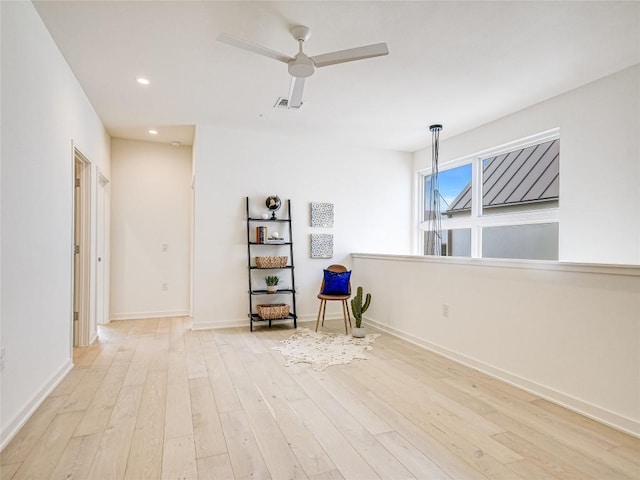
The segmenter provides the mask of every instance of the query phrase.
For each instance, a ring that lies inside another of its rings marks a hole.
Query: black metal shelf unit
[[[247,257],[249,296],[249,310],[250,330],[253,331],[254,325],[267,325],[271,327],[273,323],[288,322],[293,321],[294,328],[297,328],[296,295],[292,233],[291,210],[290,199],[286,200],[286,218],[272,218],[264,219],[250,216],[250,199],[246,196]],[[264,320],[254,310],[254,296],[268,296],[272,297],[284,295],[289,296],[290,311],[288,316],[283,318]],[[254,288],[254,271],[270,271],[268,270],[289,272],[290,278],[290,288],[278,289],[276,293],[270,293],[261,288]],[[262,243],[254,241],[255,235],[254,226],[267,226],[271,224],[286,224],[288,236],[285,241],[269,242]],[[277,249],[285,249],[288,253],[288,264],[282,267],[272,268],[259,267],[252,263],[252,258],[258,252],[266,254],[271,254],[278,251]]]

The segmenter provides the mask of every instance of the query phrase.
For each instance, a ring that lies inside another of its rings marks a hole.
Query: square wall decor
[[[330,203],[311,202],[311,227],[317,227],[332,228],[334,223],[334,205]]]
[[[310,258],[333,258],[333,234],[310,234]]]

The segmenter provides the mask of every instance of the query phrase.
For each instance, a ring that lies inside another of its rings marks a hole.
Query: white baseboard
[[[242,319],[240,320],[217,321],[209,322],[198,322],[194,321],[191,328],[195,331],[201,330],[220,329],[228,328],[247,327],[249,326],[248,319]]]
[[[6,426],[2,431],[0,435],[0,451],[2,451],[29,419],[43,402],[55,388],[65,377],[73,367],[72,358],[68,358],[64,363],[50,378],[43,386],[21,410],[14,417]]]
[[[128,320],[132,320],[154,318],[181,317],[185,316],[189,316],[188,310],[180,310],[176,311],[157,311],[137,312],[123,313],[113,314],[109,317],[111,321]]]
[[[380,323],[370,318],[364,318],[364,323],[430,351],[436,353],[456,362],[479,371],[492,377],[521,389],[568,409],[640,439],[640,422],[592,404],[516,375],[432,343],[401,330]]]
[[[193,321],[192,330],[203,330],[245,327],[249,328],[248,318],[224,321],[204,322],[199,322]],[[304,314],[298,316],[297,323],[305,323],[316,322],[317,318],[317,314]],[[342,316],[338,314],[327,314],[325,319],[328,320],[342,319]]]

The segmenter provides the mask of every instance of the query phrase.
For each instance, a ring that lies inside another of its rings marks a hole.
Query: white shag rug
[[[278,350],[286,359],[285,367],[300,363],[309,363],[315,371],[320,371],[332,365],[350,364],[354,359],[368,359],[364,352],[373,348],[371,345],[380,334],[367,334],[365,338],[355,338],[350,335],[331,333],[318,333],[302,327],[288,339],[281,341],[282,346],[272,347],[273,350]]]

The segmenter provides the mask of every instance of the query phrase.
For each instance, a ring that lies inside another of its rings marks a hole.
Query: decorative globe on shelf
[[[265,203],[267,207],[272,213],[271,219],[274,220],[276,219],[275,213],[281,206],[281,202],[280,198],[276,195],[272,195],[267,198]]]

